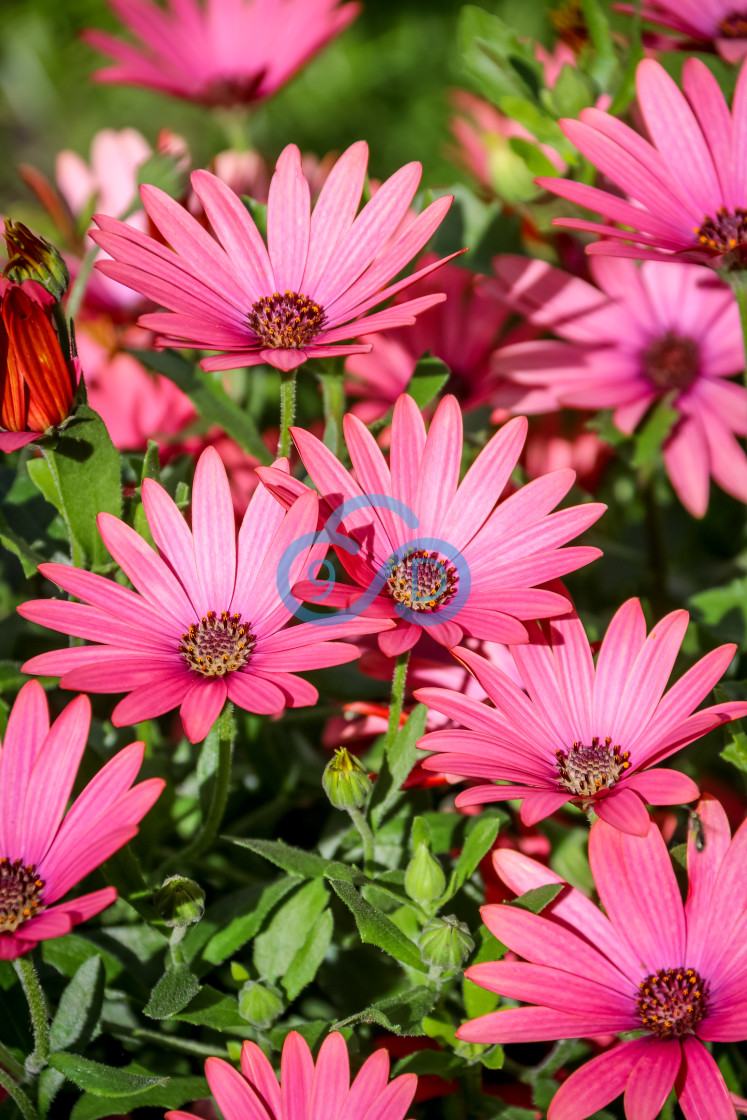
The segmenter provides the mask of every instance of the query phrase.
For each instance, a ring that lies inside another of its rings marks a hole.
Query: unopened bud
[[[467,925],[459,921],[454,914],[446,917],[437,917],[428,922],[424,928],[418,942],[423,960],[428,964],[443,969],[460,969],[474,948],[474,943]]]
[[[29,279],[38,283],[59,303],[69,285],[70,281],[69,273],[64,260],[56,248],[42,237],[33,234],[24,224],[5,219],[5,238],[8,256],[8,261],[3,274],[10,281],[20,284]]]
[[[240,1016],[261,1031],[272,1025],[283,1010],[283,1002],[278,992],[273,988],[267,987],[258,981],[249,980],[243,986],[238,995],[238,1007]]]
[[[154,905],[161,918],[168,927],[183,927],[199,922],[203,916],[205,894],[201,887],[194,880],[174,874],[165,880],[155,896]]]
[[[367,772],[360,762],[343,747],[336,750],[334,756],[326,766],[322,780],[323,787],[332,805],[339,810],[361,809],[365,804],[371,787],[371,781]]]
[[[415,852],[406,869],[404,883],[406,894],[420,905],[426,905],[440,898],[446,888],[446,878],[443,870],[439,862],[431,853],[426,844],[422,843],[416,846]]]

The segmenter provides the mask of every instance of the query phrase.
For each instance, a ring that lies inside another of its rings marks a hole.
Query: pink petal
[[[280,155],[270,185],[267,218],[268,248],[275,281],[273,290],[299,292],[306,262],[309,245],[310,211],[310,196],[309,185],[303,173],[300,152],[296,145],[290,143]]]
[[[286,697],[280,688],[270,682],[247,671],[239,671],[228,674],[227,684],[228,698],[245,710],[259,714],[273,715],[282,712],[286,704]]]
[[[280,1090],[276,1075],[269,1061],[260,1048],[254,1042],[244,1041],[241,1052],[241,1072],[257,1093],[261,1097],[267,1102],[272,1117],[280,1117],[282,1113]]]
[[[206,171],[198,170],[192,174],[192,184],[218,237],[230,253],[231,262],[247,295],[248,302],[252,302],[264,295],[270,295],[274,290],[274,280],[267,250],[254,222],[236,195],[219,179]]]
[[[151,479],[144,479],[142,487],[142,498],[147,520],[155,542],[166,562],[182,584],[198,617],[205,616],[212,607],[200,584],[197,572],[192,534],[182,514],[174,502],[160,484]]]
[[[417,1077],[413,1074],[402,1074],[390,1082],[362,1115],[362,1120],[403,1120],[414,1098],[417,1085]]]
[[[327,267],[342,239],[346,236],[355,217],[363,189],[368,159],[368,147],[365,141],[358,141],[350,146],[335,163],[320,192],[311,216],[308,255],[303,280],[303,291],[310,293],[315,293]]]
[[[629,1029],[621,1025],[621,1016],[606,1015],[598,1009],[594,1014],[584,1016],[542,1007],[523,1007],[503,1010],[484,1015],[461,1025],[455,1034],[458,1039],[469,1042],[506,1044],[539,1041],[543,1042],[568,1038],[580,1038],[597,1035],[602,1032]],[[580,1120],[589,1113],[578,1113]],[[587,1063],[581,1070],[587,1070],[591,1063]]]
[[[346,1099],[350,1085],[350,1075],[348,1054],[346,1042],[339,1032],[332,1032],[324,1039],[316,1061],[313,1081],[307,1115],[307,1120],[337,1120]]]
[[[637,739],[643,732],[658,704],[670,675],[686,631],[689,619],[688,612],[679,610],[667,615],[652,630],[638,654],[622,693],[616,718],[605,734],[628,749],[632,748]],[[635,765],[635,754],[630,757]]]
[[[267,1120],[267,1111],[259,1101],[250,1087],[238,1072],[227,1062],[221,1059],[210,1057],[205,1064],[205,1072],[210,1089],[226,1120]]]
[[[605,1014],[618,1014],[632,1024],[637,1017],[633,993],[624,994],[609,987],[604,987],[580,974],[574,974],[545,966],[512,961],[494,961],[470,966],[467,977],[480,987],[508,998],[565,1011],[571,1006],[577,1015],[593,1015],[603,1007]]]
[[[692,1037],[686,1037],[683,1041],[683,1065],[676,1085],[680,1107],[688,1120],[736,1120],[736,1112],[726,1085],[713,1057],[707,1051],[700,1041]]]
[[[385,631],[379,634],[378,639],[379,647],[384,655],[388,657],[396,657],[414,647],[422,633],[422,627],[405,623],[399,623],[396,628]]]
[[[699,966],[703,949],[709,940],[711,929],[708,917],[711,900],[718,873],[731,841],[731,832],[726,814],[719,801],[709,794],[704,794],[695,808],[705,844],[695,843],[699,835],[692,824],[688,830],[687,860],[688,864],[688,892],[685,908],[688,936],[688,959],[692,959],[694,968]]]
[[[679,1040],[662,1040],[654,1037],[647,1040],[648,1044],[643,1054],[631,1072],[625,1091],[624,1103],[625,1113],[629,1120],[656,1120],[673,1086],[681,1065],[682,1053]]]
[[[410,509],[415,510],[416,496],[421,462],[427,438],[423,418],[413,399],[405,393],[398,397],[393,410],[390,461],[393,496],[404,503]]]
[[[360,1120],[363,1109],[383,1092],[387,1084],[389,1069],[389,1055],[385,1049],[379,1049],[367,1058],[354,1080],[339,1116],[339,1120]]]
[[[287,1035],[283,1048],[281,1060],[281,1091],[283,1120],[307,1120],[309,1104],[314,1075],[314,1063],[307,1044],[298,1032],[292,1031]]]
[[[681,804],[689,802],[697,798],[699,794],[698,787],[694,781],[679,771],[663,768],[656,769],[630,775],[624,782],[627,789],[635,791],[647,804],[656,805]]]
[[[154,675],[149,685],[143,686],[133,691],[117,704],[112,714],[113,726],[125,726],[139,722],[144,719],[154,718],[180,705],[191,684],[191,675],[186,669],[181,673],[169,672],[162,677]]]
[[[441,534],[461,550],[479,530],[493,508],[515,466],[526,438],[528,423],[525,417],[516,417],[497,432],[479,455],[467,473],[451,502],[442,513]]]
[[[703,517],[707,510],[709,494],[710,466],[707,445],[702,425],[696,417],[687,417],[680,422],[668,438],[663,448],[664,462],[671,482],[681,502],[692,516],[699,518]]]
[[[564,805],[570,799],[567,792],[556,793],[551,791],[544,791],[540,793],[529,793],[525,798],[521,806],[520,817],[523,824],[530,827],[551,815]]]
[[[631,1071],[650,1045],[650,1038],[641,1038],[636,1040],[619,1043],[581,1066],[563,1083],[553,1099],[548,1110],[548,1120],[584,1120],[607,1105],[625,1090]]]
[[[45,693],[38,681],[28,681],[21,689],[10,711],[0,758],[0,848],[4,852],[12,851],[17,832],[22,827],[24,802],[33,766],[44,744],[49,728],[49,712]]]
[[[208,733],[222,710],[227,694],[227,687],[225,677],[211,679],[195,680],[181,703],[180,714],[187,738],[194,743],[202,741]]]
[[[192,509],[193,536],[197,571],[205,598],[211,602],[211,607],[218,615],[231,604],[236,576],[236,536],[232,497],[224,465],[217,451],[209,446],[201,455],[196,468],[193,490]]]
[[[626,783],[626,787],[618,786],[605,797],[594,797],[594,808],[598,816],[609,825],[628,834],[642,837],[647,835],[651,822],[649,814],[642,800]]]
[[[593,716],[595,727],[611,726],[616,720],[620,699],[632,667],[646,639],[645,619],[638,599],[630,599],[619,608],[609,625],[599,653],[596,669]]]

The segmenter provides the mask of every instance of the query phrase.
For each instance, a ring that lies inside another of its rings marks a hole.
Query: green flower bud
[[[431,853],[425,843],[416,845],[415,852],[406,869],[404,882],[405,890],[409,897],[421,905],[426,905],[440,898],[446,888],[446,877],[440,863]]]
[[[239,1014],[252,1025],[261,1030],[269,1028],[283,1011],[283,1001],[275,988],[267,987],[260,982],[249,980],[243,986],[238,995],[238,1004]]]
[[[428,964],[443,969],[460,969],[474,948],[474,943],[467,925],[461,922],[453,915],[433,918],[424,928],[418,942],[423,960]]]
[[[166,925],[170,927],[184,927],[199,922],[203,916],[205,893],[196,881],[183,876],[173,875],[164,880],[154,899],[155,908]]]
[[[70,283],[69,273],[64,260],[56,248],[44,239],[32,233],[25,225],[5,219],[5,237],[8,259],[3,275],[12,282],[20,284],[27,280],[32,280],[38,283],[59,303]]]
[[[322,780],[323,787],[332,805],[339,810],[361,809],[365,804],[372,784],[367,772],[360,762],[344,748],[338,748],[325,769]]]

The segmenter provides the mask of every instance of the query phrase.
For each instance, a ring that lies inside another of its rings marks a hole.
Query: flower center
[[[707,1004],[708,986],[694,969],[662,969],[648,976],[639,985],[641,994],[636,1000],[638,1012],[642,1025],[660,1038],[677,1038],[694,1033],[695,1028],[704,1016]]]
[[[728,38],[738,38],[747,37],[747,13],[737,11],[733,11],[722,19],[718,26],[718,30],[721,36]]]
[[[562,786],[571,793],[582,798],[591,797],[603,789],[612,789],[620,778],[630,767],[628,751],[621,753],[619,745],[614,745],[608,736],[603,743],[595,736],[588,746],[575,741],[570,751],[556,750],[558,775]]]
[[[737,207],[731,213],[723,206],[718,208],[715,217],[705,217],[702,225],[693,229],[701,245],[724,253],[734,249],[741,243],[747,239],[747,210]]]
[[[45,885],[44,881],[37,877],[34,865],[23,865],[21,860],[10,861],[8,857],[1,857],[0,862],[0,933],[13,932],[26,921],[37,914],[41,906],[41,892]]]
[[[247,317],[250,326],[264,347],[275,349],[301,349],[310,343],[323,327],[325,316],[324,310],[307,296],[287,290],[283,293],[276,292],[271,296],[263,296],[254,303]]]
[[[667,332],[663,337],[655,341],[642,355],[644,371],[650,382],[659,390],[663,392],[674,390],[683,391],[689,388],[696,379],[699,371],[699,350],[697,344],[691,339],[678,336],[672,332]]]
[[[578,55],[589,40],[589,33],[584,16],[582,6],[579,0],[565,0],[558,7],[550,10],[548,14],[550,22],[559,38],[573,50],[574,54]]]
[[[428,552],[424,550],[412,550],[399,564],[393,556],[389,562],[390,575],[387,580],[387,587],[392,597],[410,609],[417,611],[432,611],[450,601],[456,592],[458,581],[457,571],[451,563],[439,557],[438,552]]]
[[[221,677],[230,672],[243,668],[250,660],[256,641],[247,624],[241,622],[241,615],[237,613],[230,615],[225,609],[219,616],[212,610],[198,622],[191,625],[188,632],[183,634],[179,650],[189,668],[207,678]]]

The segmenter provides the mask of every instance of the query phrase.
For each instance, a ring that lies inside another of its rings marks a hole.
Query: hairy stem
[[[291,439],[289,430],[295,421],[296,398],[296,381],[297,369],[280,373],[280,433],[276,455],[280,458],[289,456]]]
[[[12,1077],[2,1068],[0,1068],[0,1086],[15,1103],[24,1120],[39,1120],[39,1115],[28,1096],[20,1087]]]
[[[372,875],[374,870],[374,835],[367,821],[365,814],[358,808],[348,808],[348,812],[361,837],[363,847],[364,859],[364,870],[367,875]]]
[[[17,958],[13,963],[19,978],[28,1004],[34,1037],[35,1047],[33,1053],[26,1059],[25,1068],[28,1075],[36,1075],[47,1066],[50,1049],[49,1025],[45,1000],[37,972],[30,955]]]
[[[405,686],[410,653],[409,650],[397,656],[393,677],[388,722],[385,740],[385,757],[388,757],[399,729],[401,716],[404,702]]]
[[[190,844],[179,853],[180,863],[184,864],[188,859],[196,857],[208,849],[218,834],[223,818],[227,802],[230,785],[232,757],[235,732],[234,705],[228,700],[218,720],[218,758],[210,805],[200,831]]]

